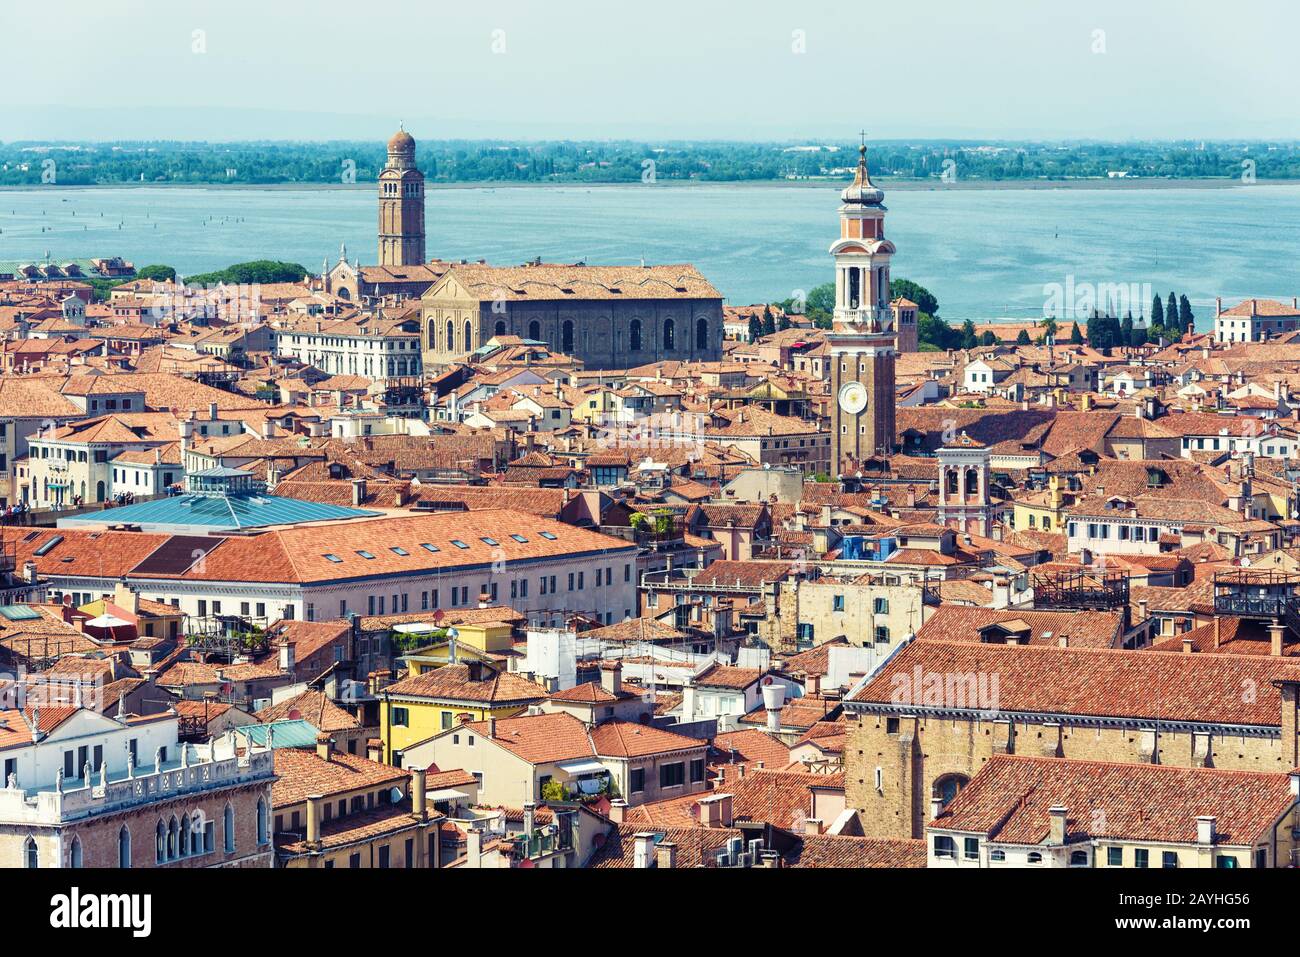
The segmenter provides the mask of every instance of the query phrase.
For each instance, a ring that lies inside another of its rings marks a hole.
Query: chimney
[[[654,857],[655,834],[651,832],[639,832],[634,835],[634,869],[647,869],[651,867]]]
[[[351,499],[353,507],[358,507],[363,504],[367,493],[367,488],[365,479],[352,479],[351,485],[352,491]]]
[[[495,739],[496,735],[496,726],[497,720],[495,716],[490,714],[487,720],[487,737],[490,739]]]
[[[943,797],[938,796],[932,796],[930,800],[930,818],[932,821],[937,819],[943,811],[944,805]]]
[[[1143,621],[1147,620],[1148,616],[1147,610],[1148,606],[1148,599],[1143,598],[1138,600],[1139,614],[1139,619]]]
[[[216,421],[218,417],[218,408],[217,403],[214,401],[209,403],[209,420]]]
[[[1212,815],[1203,815],[1196,817],[1197,843],[1203,845],[1214,845],[1217,840],[1216,817]]]
[[[38,572],[36,562],[28,561],[23,564],[23,575],[25,582],[35,584],[38,579]]]
[[[471,827],[466,836],[466,850],[467,858],[465,866],[476,869],[481,867],[482,845],[482,832],[475,828]]]
[[[1270,655],[1274,657],[1281,657],[1283,653],[1284,642],[1283,642],[1285,626],[1280,622],[1275,621],[1268,626],[1270,637]]]
[[[693,721],[696,713],[696,697],[697,693],[693,678],[686,680],[682,688],[683,699],[682,700],[682,723],[688,723]]]
[[[1194,645],[1193,639],[1186,637],[1182,638],[1182,652],[1186,654],[1190,654],[1194,652],[1193,643]]]
[[[770,682],[762,686],[762,695],[767,718],[767,729],[769,733],[778,733],[781,729],[781,718],[780,713],[784,704],[785,694],[785,686],[770,677],[764,680]]]
[[[618,824],[624,823],[628,806],[627,802],[622,799],[616,799],[610,803],[609,818],[613,823]]]
[[[412,812],[420,820],[425,822],[428,818],[428,814],[426,798],[426,770],[422,768],[413,768],[411,776]]]
[[[330,736],[322,732],[317,734],[316,739],[316,752],[318,757],[326,761],[330,761],[332,754],[332,740]]]
[[[315,794],[307,797],[306,841],[309,846],[319,846],[321,839],[321,830],[322,808],[324,800],[323,795]]]
[[[279,667],[281,672],[292,673],[295,666],[295,645],[286,639],[282,639],[279,645]]]
[[[621,678],[622,673],[621,662],[603,662],[601,666],[600,683],[602,690],[616,695],[623,684]]]
[[[700,798],[697,804],[699,811],[699,821],[701,826],[714,829],[731,827],[733,822],[733,796],[728,793],[719,794],[715,793],[706,797]]]
[[[536,813],[536,806],[535,802],[529,801],[524,803],[523,812],[523,832],[526,837],[532,835],[535,830]]]
[[[655,850],[656,867],[659,869],[674,869],[676,865],[676,844],[670,841],[662,841]]]
[[[1217,651],[1219,649],[1221,642],[1221,618],[1216,616],[1214,621],[1213,640],[1213,649]]]
[[[1058,647],[1063,648],[1069,648],[1069,636],[1066,634],[1062,634],[1058,636]]]
[[[817,835],[822,833],[822,820],[815,818],[806,818],[804,824],[804,835]]]
[[[1066,838],[1068,810],[1065,806],[1055,805],[1049,809],[1050,823],[1049,843],[1056,846],[1064,845]]]

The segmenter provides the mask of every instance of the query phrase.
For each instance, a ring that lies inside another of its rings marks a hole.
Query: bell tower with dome
[[[840,237],[829,247],[836,264],[834,329],[829,336],[832,405],[831,475],[843,474],[870,457],[891,454],[895,444],[895,367],[897,347],[889,296],[889,264],[896,247],[884,237],[883,191],[870,182],[864,140],[853,182],[841,192]]]
[[[378,261],[380,266],[397,266],[425,264],[425,208],[424,177],[415,164],[415,139],[401,128],[387,143],[387,161],[378,178],[379,192]]]

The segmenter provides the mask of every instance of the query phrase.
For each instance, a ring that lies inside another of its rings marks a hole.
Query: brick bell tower
[[[425,208],[424,177],[415,164],[415,139],[400,128],[387,143],[387,161],[378,178],[379,192],[379,223],[378,227],[379,265],[386,266],[419,265],[425,262]]]
[[[839,239],[829,247],[836,266],[836,302],[834,312],[834,330],[830,336],[832,413],[831,464],[833,476],[850,472],[867,457],[892,453],[895,443],[895,366],[897,347],[889,298],[889,262],[896,248],[884,236],[883,192],[869,180],[864,139],[853,182],[841,194]]]

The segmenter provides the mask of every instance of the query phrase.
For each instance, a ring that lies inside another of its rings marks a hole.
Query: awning
[[[443,788],[432,791],[426,794],[426,800],[431,801],[443,801],[469,797],[466,793],[455,788]]]
[[[558,763],[557,767],[569,774],[576,775],[604,772],[606,770],[603,764],[599,761],[588,759]]]

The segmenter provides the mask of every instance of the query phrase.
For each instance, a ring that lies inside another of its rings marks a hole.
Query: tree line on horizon
[[[430,183],[632,183],[670,181],[739,182],[843,178],[857,161],[857,142],[816,144],[713,142],[560,141],[517,143],[497,141],[431,140],[418,143],[417,163]],[[373,183],[387,156],[383,142],[286,143],[282,142],[213,143],[125,141],[114,143],[0,143],[0,185],[39,185],[50,180],[47,162],[53,160],[53,182],[58,185],[169,184],[320,184]],[[883,141],[869,145],[871,174],[883,180],[1000,181],[1106,178],[1113,172],[1136,178],[1242,178],[1247,172],[1256,179],[1300,179],[1300,143],[1135,143],[1032,143],[947,141],[907,142]]]

